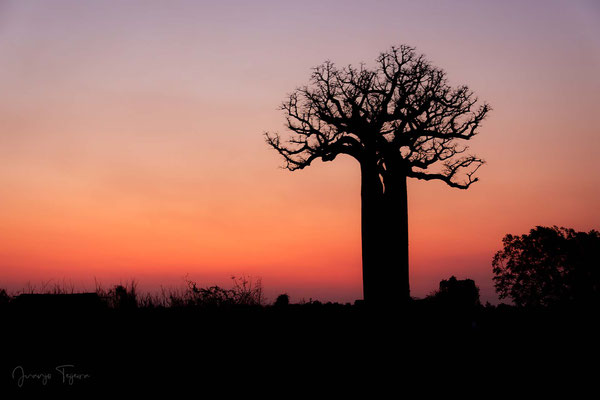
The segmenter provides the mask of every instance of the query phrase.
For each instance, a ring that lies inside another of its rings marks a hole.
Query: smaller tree
[[[516,236],[509,234],[504,237],[503,242],[504,249],[496,253],[492,261],[495,287],[501,299],[510,298],[518,306],[527,306],[584,305],[598,305],[600,298],[600,235],[598,231],[580,232],[564,228],[538,226],[527,234]]]

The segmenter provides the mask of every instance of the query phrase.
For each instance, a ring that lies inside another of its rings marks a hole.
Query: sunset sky
[[[522,234],[537,225],[557,225],[581,230],[600,229],[600,123],[600,4],[596,1],[164,1],[0,1],[0,287],[18,291],[27,284],[70,282],[85,290],[94,289],[94,279],[108,285],[135,278],[143,290],[181,286],[186,274],[201,285],[228,284],[231,274],[261,277],[269,301],[285,291],[295,300],[353,301],[362,297],[360,238],[360,188],[358,163],[347,157],[292,173],[279,168],[283,161],[264,141],[264,131],[285,133],[283,113],[277,107],[293,89],[308,82],[312,68],[328,59],[339,65],[365,63],[371,67],[379,53],[399,44],[410,44],[447,72],[451,85],[466,84],[493,108],[470,149],[488,162],[479,172],[480,181],[466,191],[449,188],[440,182],[409,181],[410,275],[412,296],[422,297],[436,289],[440,280],[452,276],[475,279],[484,301],[497,302],[491,278],[491,260],[506,233]]]

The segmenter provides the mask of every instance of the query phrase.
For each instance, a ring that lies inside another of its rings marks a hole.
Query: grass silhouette
[[[71,284],[30,286],[14,294],[0,289],[0,315],[5,346],[1,361],[5,387],[16,387],[9,371],[20,365],[28,371],[44,371],[65,363],[92,377],[76,384],[86,388],[152,387],[161,384],[214,386],[218,388],[241,384],[254,385],[268,377],[272,381],[300,379],[305,383],[321,379],[330,379],[333,372],[358,379],[364,370],[385,374],[387,370],[381,358],[397,364],[410,363],[412,371],[442,369],[447,372],[456,369],[457,362],[468,362],[471,374],[491,369],[530,365],[533,360],[544,360],[549,366],[580,351],[593,351],[599,332],[596,314],[583,314],[569,310],[531,310],[508,305],[481,305],[473,281],[443,280],[439,291],[424,299],[414,299],[401,310],[370,308],[362,302],[342,304],[314,300],[290,303],[288,295],[282,294],[271,304],[264,300],[262,282],[245,277],[233,277],[231,287],[203,286],[187,278],[184,288],[162,289],[156,293],[141,293],[135,280],[106,287],[96,283],[95,292],[76,292]],[[41,383],[32,381],[26,384],[41,389]],[[47,385],[61,386],[55,379]]]

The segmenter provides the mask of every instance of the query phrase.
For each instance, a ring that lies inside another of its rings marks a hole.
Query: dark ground
[[[597,380],[598,367],[598,315],[592,312],[521,310],[510,307],[457,309],[416,301],[403,310],[376,312],[360,305],[308,304],[283,307],[165,308],[143,308],[117,309],[104,307],[60,309],[8,305],[2,307],[2,391],[21,393],[30,392],[107,390],[111,391],[191,388],[197,393],[242,391],[247,395],[281,387],[281,398],[293,391],[327,387],[353,390],[362,386],[381,387],[392,386],[401,394],[408,387],[428,392],[448,381],[456,388],[472,389],[474,384],[489,384],[490,389],[497,390],[517,382],[535,383],[532,375],[556,383],[555,377],[579,379],[579,385]],[[23,374],[52,373],[45,386],[40,377],[28,377],[18,386],[18,377]],[[62,365],[73,365],[64,368],[65,373],[88,374],[73,378],[72,385],[56,368]]]
[[[289,297],[282,293],[272,306],[264,306],[260,281],[233,277],[232,288],[202,287],[187,279],[187,287],[154,295],[137,293],[135,282],[104,289],[98,285],[95,293],[72,293],[59,286],[46,293],[23,293],[15,297],[0,289],[0,400],[37,391],[37,398],[45,398],[51,391],[91,393],[119,397],[150,392],[156,398],[160,388],[170,392],[186,390],[195,398],[236,395],[253,398],[274,394],[278,397],[340,397],[349,391],[352,397],[378,398],[451,396],[494,397],[544,397],[549,391],[553,397],[597,397],[600,374],[600,298],[598,290],[596,246],[584,253],[579,243],[573,251],[572,274],[557,280],[555,272],[542,278],[526,268],[521,286],[540,290],[522,290],[525,297],[512,299],[524,307],[480,305],[479,290],[472,279],[442,279],[439,289],[425,299],[402,302],[396,290],[370,300],[370,307],[358,301],[355,305],[310,303],[289,305]],[[565,254],[548,258],[565,260]]]

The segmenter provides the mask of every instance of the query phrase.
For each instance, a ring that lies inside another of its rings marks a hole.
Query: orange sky
[[[186,274],[203,285],[226,284],[230,275],[246,274],[262,278],[269,299],[288,291],[294,301],[305,297],[348,302],[361,297],[359,168],[355,161],[345,158],[292,173],[277,168],[282,160],[264,144],[263,131],[283,131],[283,117],[276,107],[292,89],[307,82],[312,67],[328,59],[340,64],[370,62],[382,51],[400,42],[413,45],[446,71],[452,84],[466,84],[494,108],[470,148],[488,162],[480,171],[481,181],[465,192],[435,182],[409,181],[410,254],[412,295],[423,296],[437,288],[438,281],[453,275],[474,278],[485,300],[495,301],[491,278],[491,259],[505,233],[524,233],[536,225],[561,225],[581,230],[600,229],[600,170],[597,166],[600,136],[597,114],[600,101],[600,7],[592,2],[456,2],[441,7],[434,2],[349,2],[319,1],[314,4],[259,1],[252,4],[231,1],[213,5],[195,2],[127,2],[4,2],[0,2],[0,251],[0,287],[17,290],[30,283],[70,281],[91,290],[95,277],[106,285],[136,277],[144,289],[181,285]]]

